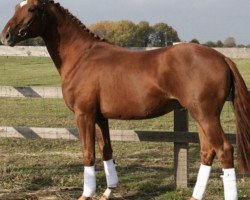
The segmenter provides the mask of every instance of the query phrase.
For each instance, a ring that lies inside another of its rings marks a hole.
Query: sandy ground
[[[5,46],[0,46],[0,56],[32,56],[45,57],[49,57],[48,51],[47,51],[46,47],[42,47],[22,46],[11,47]]]

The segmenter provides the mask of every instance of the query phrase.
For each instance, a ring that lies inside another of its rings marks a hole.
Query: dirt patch
[[[0,46],[0,56],[32,56],[45,57],[49,57],[48,51],[47,51],[46,47],[34,46],[17,46],[13,47],[5,46]]]
[[[81,190],[79,189],[69,188],[66,188],[62,189],[51,189],[35,191],[31,191],[13,190],[8,190],[0,191],[0,200],[71,200],[76,199],[81,196]]]

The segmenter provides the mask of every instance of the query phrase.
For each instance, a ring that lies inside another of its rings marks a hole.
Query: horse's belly
[[[165,114],[177,108],[181,107],[178,101],[176,100],[167,100],[159,102],[154,103],[142,102],[134,103],[136,102],[127,102],[126,104],[122,104],[122,102],[121,102],[117,104],[111,104],[105,108],[104,107],[101,111],[104,117],[111,119],[122,119],[126,120],[135,119],[145,119],[157,117]]]

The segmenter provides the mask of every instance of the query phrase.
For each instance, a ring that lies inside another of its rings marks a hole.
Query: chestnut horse
[[[183,44],[150,51],[132,51],[114,45],[94,35],[75,17],[56,2],[49,0],[26,0],[16,6],[15,14],[6,25],[1,35],[1,39],[4,44],[12,46],[25,39],[40,36],[42,37],[61,77],[62,90],[65,103],[75,114],[84,156],[84,187],[83,194],[79,199],[91,199],[96,191],[95,164],[95,138],[97,138],[103,160],[106,175],[107,187],[102,199],[109,199],[113,190],[117,187],[118,179],[115,167],[112,158],[112,150],[109,132],[108,119],[145,119],[159,116],[181,107],[186,107],[198,125],[201,150],[201,164],[193,194],[192,199],[202,199],[204,194],[214,157],[217,156],[223,169],[224,196],[226,200],[237,200],[237,192],[236,179],[233,158],[233,148],[223,132],[220,121],[220,114],[223,106],[230,92],[232,92],[237,124],[237,136],[238,160],[242,169],[246,171],[250,171],[250,98],[248,94],[246,85],[243,80],[235,65],[230,59],[210,48],[194,44]],[[100,133],[95,132],[95,124],[101,129]]]

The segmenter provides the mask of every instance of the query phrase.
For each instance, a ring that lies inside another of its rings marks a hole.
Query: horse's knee
[[[234,149],[232,145],[228,142],[224,142],[223,145],[218,148],[217,147],[216,154],[217,156],[222,165],[222,167],[226,169],[229,168],[233,168],[234,166],[234,162],[233,157]]]
[[[83,160],[84,166],[94,166],[95,164],[95,154],[87,151],[84,151],[84,162]]]

